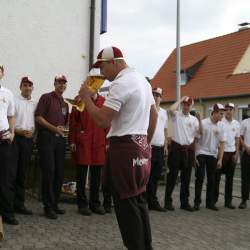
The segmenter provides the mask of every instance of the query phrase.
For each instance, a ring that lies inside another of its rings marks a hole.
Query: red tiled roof
[[[183,86],[181,86],[181,95],[191,96],[196,99],[199,98],[209,98],[245,95],[250,94],[250,73],[233,75],[234,70],[240,61],[245,52],[250,45],[250,29],[247,29],[240,31],[203,41],[182,47],[181,50],[181,69],[187,69],[197,63],[203,61],[194,76]],[[161,67],[152,80],[151,83],[153,87],[161,87],[163,90],[163,101],[174,101],[176,97],[176,72],[175,68],[176,60],[176,50],[174,50]]]

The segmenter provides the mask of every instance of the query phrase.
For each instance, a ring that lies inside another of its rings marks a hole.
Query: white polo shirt
[[[246,119],[241,122],[240,131],[240,135],[244,137],[244,143],[248,146],[250,146],[250,118],[248,118]]]
[[[120,136],[137,134],[142,135],[147,135],[147,130],[149,125],[149,121],[151,105],[155,104],[154,98],[153,98],[151,85],[147,81],[144,76],[138,73],[132,68],[125,68],[120,72],[112,83],[110,87],[108,96],[105,101],[104,106],[108,107],[120,113],[112,120],[110,130],[107,136],[108,138],[112,136]]]
[[[15,128],[25,130],[31,130],[33,131],[35,127],[35,123],[34,114],[37,104],[38,103],[31,98],[30,100],[29,100],[20,95],[14,98],[15,106]]]
[[[221,142],[225,142],[225,134],[224,130],[225,130],[222,122],[213,123],[210,117],[209,117],[202,120],[202,134],[198,141],[198,143],[196,149],[196,155],[200,155],[201,154],[213,156],[217,158],[219,143]]]
[[[151,142],[151,145],[156,146],[164,146],[165,140],[165,136],[164,129],[166,129],[168,124],[168,120],[167,111],[161,108],[160,108],[158,112],[158,116],[156,128]]]
[[[173,115],[170,112],[170,117],[172,121],[173,125],[172,140],[180,144],[181,145],[189,145],[193,143],[194,139],[198,132],[199,128],[199,122],[197,118],[189,114],[188,115],[184,115],[182,111],[175,111]]]
[[[222,122],[224,126],[225,134],[226,138],[225,136],[224,152],[234,152],[236,151],[235,138],[239,138],[240,136],[240,126],[239,122],[235,120],[229,121],[223,117]]]
[[[10,116],[14,116],[14,99],[13,95],[11,91],[5,88],[0,85],[0,131],[6,130],[9,129],[8,117]]]

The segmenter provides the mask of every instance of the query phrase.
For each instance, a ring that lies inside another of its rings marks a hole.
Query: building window
[[[180,83],[181,87],[183,85],[187,85],[186,84],[188,80],[188,77],[186,71],[182,70],[181,71],[181,75],[180,73],[181,78]]]

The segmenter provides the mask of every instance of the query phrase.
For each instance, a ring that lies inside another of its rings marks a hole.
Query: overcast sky
[[[123,52],[127,62],[130,66],[134,67],[146,76],[153,77],[163,63],[169,55],[176,45],[176,0],[108,0],[108,33],[101,35],[101,48],[112,45],[120,48]],[[250,0],[180,0],[181,4],[181,46],[193,43],[229,33],[234,32],[238,30],[238,24],[244,22],[250,22]]]

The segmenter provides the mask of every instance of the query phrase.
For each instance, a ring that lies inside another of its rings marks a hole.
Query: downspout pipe
[[[93,64],[94,60],[94,55],[95,31],[95,16],[96,2],[95,0],[91,0],[90,13],[90,28],[89,45],[89,69],[90,71]]]

